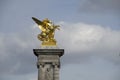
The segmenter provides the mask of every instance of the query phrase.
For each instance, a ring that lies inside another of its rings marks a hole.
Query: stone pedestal
[[[60,58],[64,53],[64,49],[33,49],[34,54],[37,56],[37,61],[38,75],[38,80],[59,80],[59,76],[60,62]]]

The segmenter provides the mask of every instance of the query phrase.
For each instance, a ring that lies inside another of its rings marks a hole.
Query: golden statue
[[[47,18],[42,21],[39,20],[33,17],[32,18],[38,25],[38,26],[42,32],[39,34],[38,33],[38,38],[41,42],[42,40],[42,46],[56,46],[56,40],[54,38],[55,30],[58,29],[58,31],[60,26],[59,25],[55,25],[49,20]]]

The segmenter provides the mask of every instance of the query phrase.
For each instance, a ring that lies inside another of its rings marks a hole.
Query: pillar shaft
[[[64,50],[62,49],[33,49],[34,53],[37,57],[37,61],[38,73],[38,80],[59,80],[59,76],[60,62],[60,57],[64,54]]]

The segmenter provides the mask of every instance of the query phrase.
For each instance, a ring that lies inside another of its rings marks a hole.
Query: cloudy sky
[[[59,48],[61,48],[65,49],[65,54],[61,59],[61,64],[62,64],[60,72],[60,80],[120,80],[120,0],[0,0],[0,80],[37,80],[37,70],[36,63],[37,59],[34,55],[32,50],[36,48],[40,48],[40,42],[36,37],[40,32],[36,24],[32,21],[31,17],[36,17],[41,20],[45,19],[43,18],[48,18],[54,22],[55,24],[59,24],[61,26],[61,30],[56,32],[55,36],[57,40]]]

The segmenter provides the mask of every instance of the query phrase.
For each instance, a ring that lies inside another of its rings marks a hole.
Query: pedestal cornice
[[[61,57],[64,53],[64,49],[33,49],[33,51],[36,56],[41,55],[59,55]]]

